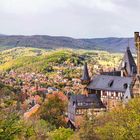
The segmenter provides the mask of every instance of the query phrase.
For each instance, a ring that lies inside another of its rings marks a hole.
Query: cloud
[[[133,31],[140,30],[140,25],[139,27],[140,20],[138,16],[140,12],[140,0],[131,1],[125,0],[0,0],[0,18],[1,20],[0,25],[0,29],[1,33],[10,34],[42,34],[57,35],[61,35],[70,36],[78,38],[85,37],[96,37],[117,36],[133,36]]]

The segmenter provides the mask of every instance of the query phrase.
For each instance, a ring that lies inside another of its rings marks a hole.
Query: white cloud
[[[128,36],[132,35],[134,30],[140,30],[140,25],[139,27],[140,20],[138,16],[140,12],[140,0],[131,1],[125,0],[0,0],[0,20],[1,18],[0,27],[0,33],[11,34],[42,34],[59,35],[63,35],[77,37],[93,37],[116,36]]]
[[[64,0],[55,0],[57,1],[51,0],[0,0],[0,6],[1,10],[3,10],[5,12],[13,13],[17,14],[26,13],[37,13],[46,12],[50,12],[58,8],[60,8],[65,7],[67,3],[64,2]]]

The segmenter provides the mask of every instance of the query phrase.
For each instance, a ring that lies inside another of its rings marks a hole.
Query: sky
[[[88,38],[109,37],[129,37],[133,36],[133,31],[140,31],[140,0],[0,0],[0,34],[15,35],[41,35],[64,36],[68,36],[76,38]]]

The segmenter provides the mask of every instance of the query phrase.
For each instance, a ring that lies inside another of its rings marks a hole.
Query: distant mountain
[[[128,45],[128,38],[114,38],[116,37],[102,38],[84,39],[76,39],[68,37],[58,36],[37,35],[29,36],[14,35],[10,36],[0,35],[0,46],[12,47],[16,47],[18,46],[22,47],[23,46],[27,47],[42,48],[48,49],[65,48],[83,49],[94,50],[104,50],[114,52],[124,52],[124,51]],[[134,42],[133,38],[129,38],[129,42],[131,50],[134,52],[135,50],[134,46]]]
[[[0,34],[0,36],[6,36],[4,34]]]

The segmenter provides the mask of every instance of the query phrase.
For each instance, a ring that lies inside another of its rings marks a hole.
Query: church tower
[[[136,48],[137,56],[137,74],[133,82],[132,92],[134,97],[140,96],[140,39],[139,32],[135,32],[134,35],[134,39]]]
[[[82,75],[81,80],[82,85],[83,84],[87,84],[86,85],[90,82],[89,72],[88,71],[87,63],[85,63],[84,66]]]
[[[126,50],[125,54],[121,63],[119,67],[119,71],[120,69],[123,74],[122,75],[122,76],[127,77],[131,76],[129,77],[131,77],[136,75],[137,71],[137,67],[131,52],[129,46],[128,46]]]
[[[84,94],[88,96],[88,92],[89,93],[87,89],[87,86],[90,82],[90,78],[88,70],[87,63],[85,62],[82,75],[81,80],[81,82],[83,86],[82,90],[83,88],[82,94]]]

